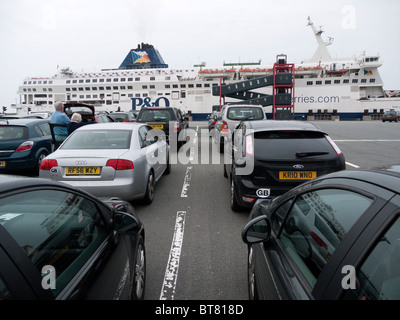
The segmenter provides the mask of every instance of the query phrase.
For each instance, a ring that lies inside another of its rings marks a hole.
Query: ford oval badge
[[[295,165],[292,167],[295,169],[302,169],[305,167],[303,165],[299,164]]]

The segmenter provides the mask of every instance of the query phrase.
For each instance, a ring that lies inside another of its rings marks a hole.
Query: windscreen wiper
[[[296,155],[297,158],[300,158],[309,157],[323,155],[329,154],[329,152],[297,152]]]

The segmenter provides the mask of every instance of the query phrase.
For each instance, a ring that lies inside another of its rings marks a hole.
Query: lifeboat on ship
[[[349,70],[341,69],[339,70],[327,70],[326,73],[328,75],[337,76],[341,76],[347,73],[348,71]]]

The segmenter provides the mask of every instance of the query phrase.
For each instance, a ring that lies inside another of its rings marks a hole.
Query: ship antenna
[[[321,25],[319,29],[317,29],[314,25],[309,15],[308,19],[308,23],[307,26],[311,26],[312,29],[319,46],[318,47],[311,60],[311,61],[315,62],[321,60],[331,60],[331,56],[328,50],[327,51],[327,46],[331,45],[333,42],[334,38],[330,37],[328,37],[329,42],[328,40],[327,42],[322,39],[322,33],[324,32]]]

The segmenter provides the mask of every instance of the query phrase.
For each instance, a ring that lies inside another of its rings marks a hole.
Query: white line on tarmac
[[[353,164],[349,162],[345,162],[347,166],[348,165],[355,168],[361,168],[357,165]]]
[[[334,140],[334,142],[400,142],[400,140],[386,139],[361,139],[357,140]]]
[[[184,181],[181,193],[181,197],[187,197],[187,192],[190,185],[191,175],[192,169],[191,165],[190,167],[187,167],[186,172],[184,179]]]
[[[178,211],[176,219],[175,230],[170,252],[168,263],[166,269],[162,288],[160,298],[160,300],[174,300],[174,298],[177,280],[179,267],[180,258],[183,240],[185,220],[186,216],[186,211]]]

